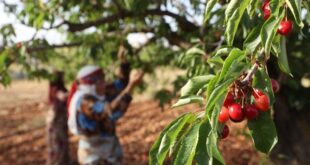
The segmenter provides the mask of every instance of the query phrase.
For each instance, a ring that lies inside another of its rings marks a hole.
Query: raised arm
[[[133,89],[141,80],[143,76],[143,71],[139,71],[137,72],[132,74],[132,75],[129,82],[125,88],[121,91],[111,100],[109,105],[110,115],[111,120],[115,121],[119,119],[126,111],[132,99],[131,94]]]
[[[126,87],[117,94],[111,101],[107,102],[103,102],[97,99],[95,96],[91,95],[86,95],[82,98],[81,103],[81,107],[80,111],[86,116],[91,119],[100,120],[105,117],[109,115],[112,119],[118,117],[113,117],[113,113],[117,112],[118,111],[122,113],[126,110],[128,106],[132,99],[131,95],[134,88],[141,80],[144,74],[144,72],[140,70],[132,74],[132,75],[129,82]]]
[[[130,72],[131,70],[129,62],[126,60],[125,53],[125,49],[123,45],[120,45],[118,52],[118,58],[120,61],[121,62],[118,74],[118,79],[119,79],[123,86],[127,86],[127,85],[129,81]]]
[[[132,78],[131,76],[130,81],[124,90],[114,99],[112,101],[110,105],[110,106],[112,110],[117,109],[118,106],[122,106],[122,104],[126,104],[124,106],[129,104],[131,100],[131,96],[133,88],[138,84],[139,84],[142,79],[144,72],[140,70],[135,73],[133,73]]]
[[[116,98],[126,87],[128,91],[128,89],[127,87],[129,82],[131,70],[130,65],[127,61],[125,57],[125,49],[123,45],[120,45],[117,56],[121,63],[117,73],[117,79],[110,84],[107,85],[106,92],[107,100],[110,102]]]

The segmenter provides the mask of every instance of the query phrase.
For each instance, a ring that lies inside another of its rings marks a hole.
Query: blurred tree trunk
[[[69,148],[68,135],[67,118],[66,97],[67,91],[62,80],[62,77],[57,77],[58,76],[63,76],[56,73],[56,80],[50,82],[49,91],[49,104],[50,106],[47,118],[47,148],[48,152],[47,165],[64,165],[69,164]]]
[[[303,102],[305,99],[310,97],[310,88],[304,88],[299,84],[298,88],[287,85],[290,78],[279,70],[275,58],[271,58],[273,59],[268,61],[268,71],[271,78],[276,78],[280,84],[281,88],[279,92],[275,95],[276,99],[274,106],[274,121],[277,129],[278,137],[278,142],[275,148],[271,154],[271,158],[274,163],[278,165],[310,165],[310,108],[305,105],[303,109],[297,110],[297,105],[292,106],[289,100],[289,98]],[[294,74],[294,81],[300,81],[300,76]]]
[[[275,164],[284,165],[309,165],[310,163],[310,119],[310,111],[307,109],[300,111],[293,109],[289,109],[287,97],[283,95],[277,95],[276,98],[275,110],[274,119],[277,129],[279,140],[272,154],[272,159]]]

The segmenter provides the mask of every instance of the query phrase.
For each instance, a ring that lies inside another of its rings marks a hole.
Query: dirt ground
[[[5,165],[7,164],[22,165],[44,164],[46,159],[45,128],[45,120],[47,108],[46,100],[47,92],[47,82],[42,81],[40,82],[18,81],[12,84],[9,88],[5,89],[0,85],[0,164]],[[148,152],[152,144],[163,128],[170,122],[181,114],[188,111],[199,111],[199,108],[193,105],[188,106],[181,109],[172,110],[167,107],[163,112],[156,101],[152,100],[144,100],[141,96],[136,98],[125,115],[118,123],[117,132],[125,154],[124,161],[124,165],[143,165],[148,164]],[[244,165],[269,164],[267,158],[254,150],[252,142],[247,137],[244,127],[245,123],[237,124],[228,123],[231,129],[231,133],[228,138],[220,142],[220,148],[223,154],[224,158],[228,165]],[[76,137],[70,136],[71,151],[70,152],[72,160],[76,160]]]

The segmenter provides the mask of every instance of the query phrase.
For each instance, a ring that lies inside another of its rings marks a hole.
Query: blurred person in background
[[[64,78],[64,73],[60,71],[54,71],[52,79],[49,84],[49,96],[48,94],[49,109],[47,117],[47,146],[48,152],[47,165],[60,165],[69,164],[69,147],[68,139],[67,116],[67,110],[66,106],[67,94],[67,90],[64,84],[63,76]]]
[[[121,66],[117,79],[111,83],[107,83],[104,78],[103,70],[98,66],[92,65],[88,65],[81,68],[77,75],[76,80],[73,84],[69,95],[68,102],[69,117],[68,124],[70,132],[79,137],[78,152],[78,160],[80,164],[89,164],[93,165],[102,164],[108,165],[109,164],[115,165],[122,164],[122,159],[123,155],[121,146],[115,132],[116,122],[119,118],[123,116],[127,109],[132,99],[131,93],[133,89],[141,80],[143,76],[143,72],[139,71],[131,75],[129,63],[124,59],[124,47],[121,46],[118,53],[118,56],[121,61]]]

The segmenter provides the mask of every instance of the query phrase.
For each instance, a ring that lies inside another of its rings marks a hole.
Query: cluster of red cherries
[[[252,94],[251,94],[254,98],[254,99],[253,103],[248,103],[250,104],[243,103],[241,104],[237,102],[238,98],[240,100],[241,95],[237,94],[236,96],[233,91],[228,92],[220,112],[219,115],[218,120],[220,123],[224,123],[229,120],[230,120],[237,123],[242,121],[245,119],[251,120],[255,120],[259,115],[259,112],[265,112],[269,110],[270,105],[269,98],[266,94],[261,91],[257,89],[253,89]],[[224,126],[220,135],[220,138],[223,139],[227,137],[229,133],[229,129],[227,125],[224,125]],[[277,81],[273,79],[271,79],[272,88],[275,93],[279,91],[280,87]]]
[[[284,36],[288,36],[292,30],[293,26],[293,22],[292,21],[287,19],[287,17],[283,20],[282,20],[280,24],[277,32],[282,35]],[[270,0],[265,0],[263,4],[262,9],[264,15],[263,16],[264,20],[266,20],[270,17],[271,13],[270,4]]]

